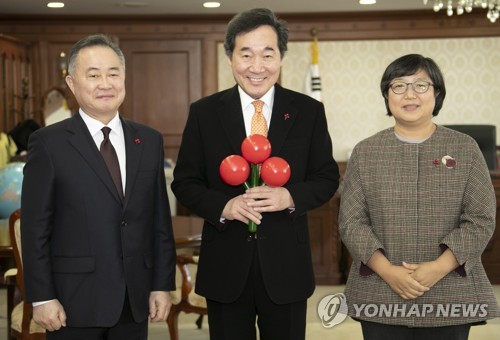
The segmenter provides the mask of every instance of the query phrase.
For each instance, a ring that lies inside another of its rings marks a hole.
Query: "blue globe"
[[[22,183],[23,179],[23,168],[25,163],[21,162],[12,162],[14,163],[9,163],[5,166],[0,168],[0,219],[8,218],[10,214],[20,207]]]

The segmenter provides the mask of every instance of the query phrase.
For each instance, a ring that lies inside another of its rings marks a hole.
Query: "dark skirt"
[[[411,328],[406,326],[394,325],[390,325],[365,321],[361,321],[363,336],[364,340],[435,340],[468,340],[471,324],[458,325],[438,327],[416,328]]]

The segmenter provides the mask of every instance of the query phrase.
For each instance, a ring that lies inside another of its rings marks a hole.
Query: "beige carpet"
[[[362,340],[361,330],[359,324],[349,318],[340,324],[327,329],[322,326],[317,315],[317,304],[324,296],[343,292],[343,286],[318,286],[314,294],[308,301],[307,330],[306,340],[334,339],[351,340]],[[208,329],[208,325],[205,317],[202,329],[198,330],[196,327],[195,322],[197,315],[187,314],[181,314],[179,317],[180,340],[209,340]],[[486,326],[476,326],[472,328],[469,340],[498,340],[500,337],[500,318],[489,321]],[[168,328],[165,322],[157,324],[150,324],[149,335],[149,340],[169,340]],[[6,289],[0,289],[0,339],[6,339]],[[494,286],[498,301],[500,301],[500,285]]]
[[[307,340],[335,339],[348,340],[362,340],[362,335],[359,323],[349,318],[340,324],[328,329],[323,327],[317,314],[317,306],[320,300],[325,296],[343,292],[344,286],[318,286],[314,294],[308,301],[308,307],[306,337]],[[181,314],[179,318],[179,325],[180,329],[179,340],[209,340],[207,319],[205,319],[201,330],[196,329],[195,321],[197,317],[196,315]],[[489,321],[487,325],[472,327],[469,340],[496,340],[500,339],[500,318]],[[150,330],[150,340],[169,340],[168,329],[162,325],[151,325]],[[494,287],[498,301],[500,301],[500,285],[495,285]]]

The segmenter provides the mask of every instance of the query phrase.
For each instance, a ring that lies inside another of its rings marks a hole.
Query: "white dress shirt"
[[[251,126],[252,118],[255,112],[255,108],[252,103],[255,99],[254,99],[244,92],[242,88],[238,86],[238,90],[239,92],[245,126],[246,134],[248,137],[251,133]],[[273,105],[275,88],[274,86],[269,89],[267,93],[259,99],[265,103],[262,110],[263,115],[266,120],[267,126],[269,131],[270,123]]]
[[[106,125],[86,114],[80,108],[79,112],[96,144],[97,148],[100,149],[100,146],[104,138],[104,136],[101,130],[104,126],[108,126],[111,130],[109,137],[112,144],[116,151],[120,167],[122,186],[125,194],[126,172],[126,157],[124,135],[121,121],[117,112],[114,118]]]

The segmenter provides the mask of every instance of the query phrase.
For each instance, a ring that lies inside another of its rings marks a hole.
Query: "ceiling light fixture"
[[[141,8],[148,7],[149,5],[148,3],[139,1],[133,2],[129,1],[129,2],[118,3],[117,5],[120,7],[127,8]]]
[[[448,0],[444,1],[440,0],[434,0],[433,9],[436,12],[445,7],[446,2],[446,11],[448,16],[452,16],[454,11],[453,10],[454,6],[456,9],[456,14],[461,15],[465,12],[470,13],[474,7],[479,8],[488,9],[486,16],[490,21],[491,23],[495,23],[500,16],[500,0]],[[427,5],[428,0],[423,0],[424,5]]]
[[[208,8],[217,8],[221,6],[220,2],[205,2],[204,4],[203,2],[203,7]]]
[[[63,2],[49,2],[47,5],[47,7],[52,8],[63,8],[65,6]]]
[[[359,0],[359,4],[364,5],[371,5],[376,4],[376,0]]]

